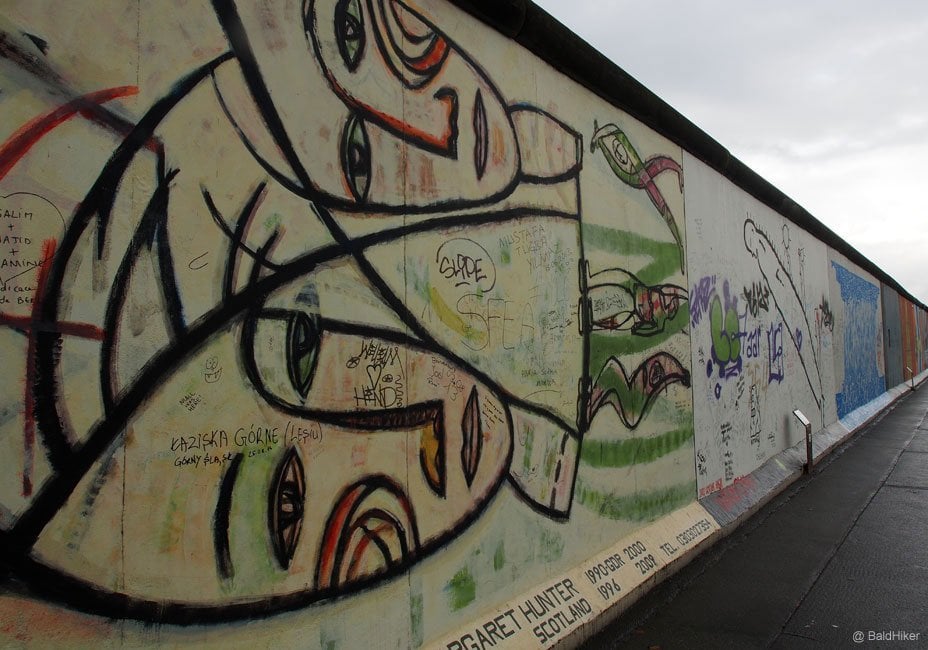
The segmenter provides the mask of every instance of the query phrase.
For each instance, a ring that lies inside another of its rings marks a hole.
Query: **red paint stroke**
[[[717,493],[717,503],[727,512],[732,512],[741,505],[757,490],[757,480],[749,474],[735,479],[733,483],[728,486]]]
[[[0,313],[0,326],[5,326],[26,331],[51,332],[93,340],[102,341],[104,336],[103,328],[86,323],[62,322],[52,323],[45,321],[34,321],[31,316],[18,316]]]
[[[95,113],[99,105],[118,98],[136,95],[139,91],[138,86],[121,86],[90,93],[73,99],[47,114],[39,116],[28,122],[15,131],[0,148],[0,180],[2,180],[12,168],[39,140],[56,127],[78,114],[93,121],[101,121]],[[148,142],[148,148],[155,146],[153,142]]]
[[[456,122],[456,95],[438,95],[434,97],[439,105],[435,110],[441,115],[441,133],[434,133],[414,125],[406,120],[375,108],[371,105],[355,97],[335,80],[334,76],[329,75],[329,79],[336,94],[350,107],[361,112],[364,117],[413,142],[449,154],[455,149],[457,136]]]
[[[422,74],[428,73],[434,67],[441,63],[448,51],[448,42],[443,38],[437,37],[430,45],[424,54],[418,59],[412,59],[408,61],[409,66],[415,71]]]
[[[639,180],[636,188],[642,188],[646,190],[652,202],[662,215],[665,215],[665,211],[669,211],[666,201],[653,180],[664,171],[672,171],[676,173],[682,190],[682,169],[677,162],[667,156],[657,156],[646,161],[643,167],[639,172]]]
[[[34,464],[35,430],[34,397],[33,389],[36,377],[37,332],[51,332],[99,341],[103,341],[104,333],[101,328],[88,323],[72,322],[48,322],[41,319],[41,314],[49,272],[50,263],[55,253],[57,242],[53,239],[43,240],[42,251],[43,263],[38,266],[37,281],[31,313],[28,317],[0,313],[0,327],[5,326],[21,330],[27,333],[27,346],[25,376],[24,403],[24,461],[22,491],[22,497],[30,496],[33,490],[32,479]]]
[[[676,161],[671,158],[664,156],[656,156],[646,160],[645,167],[650,176],[654,178],[664,171],[673,171],[677,174],[682,186],[682,168]]]
[[[354,507],[364,493],[365,487],[362,483],[355,486],[342,496],[335,509],[330,516],[326,526],[317,571],[317,587],[325,589],[334,586],[337,579],[335,572],[336,553],[342,531],[346,526],[347,520]]]

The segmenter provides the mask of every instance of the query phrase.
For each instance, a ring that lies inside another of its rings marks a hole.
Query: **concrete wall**
[[[829,258],[831,293],[837,297],[835,319],[836,327],[834,340],[835,350],[835,380],[837,415],[841,419],[881,395],[886,389],[880,285],[877,280],[838,253],[832,251]]]
[[[177,644],[338,648],[552,644],[583,629],[621,599],[645,588],[721,528],[699,498],[722,495],[801,441],[796,408],[819,430],[879,399],[886,391],[882,312],[892,301],[878,278],[835,249],[814,224],[799,224],[693,153],[697,146],[633,116],[457,7],[438,0],[415,3],[338,0],[140,3],[113,0],[73,6],[63,21],[59,2],[15,2],[2,15],[0,158],[0,336],[6,368],[0,388],[0,543],[6,576],[0,599],[4,642],[109,646]],[[926,311],[899,294],[895,315],[906,346],[897,359],[926,369]]]
[[[696,462],[700,497],[709,494],[752,472],[769,458],[798,442],[804,431],[791,412],[799,408],[819,429],[836,419],[834,392],[834,299],[829,287],[826,247],[702,163],[688,156],[685,161],[687,187],[686,201],[690,256],[690,332],[693,346],[694,410],[696,425]]]
[[[916,353],[918,364],[918,369],[921,373],[928,368],[928,312],[920,308],[916,308]]]
[[[899,309],[901,316],[901,331],[903,351],[903,372],[905,381],[910,381],[913,375],[918,372],[917,337],[916,314],[915,305],[900,295],[899,300]]]
[[[904,382],[904,345],[903,328],[901,308],[903,300],[895,290],[885,284],[881,284],[881,292],[882,312],[884,327],[884,354],[887,389]]]

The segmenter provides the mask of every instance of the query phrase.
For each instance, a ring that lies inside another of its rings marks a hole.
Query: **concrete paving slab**
[[[928,490],[928,454],[913,452],[907,450],[901,456],[893,471],[887,480],[886,484],[892,486],[916,487]],[[928,492],[925,496],[928,502]]]
[[[652,630],[642,627],[639,634],[634,634],[616,645],[607,646],[615,650],[649,649],[656,647],[669,650],[673,648],[685,648],[689,650],[723,650],[727,649],[738,650],[761,647],[764,640],[735,630],[693,628],[682,627],[672,630]]]
[[[907,451],[913,452],[928,453],[928,430],[919,429],[919,430],[907,448]]]
[[[866,635],[871,631],[898,630],[921,634],[924,642],[928,645],[928,606],[925,587],[928,583],[928,547],[923,540],[928,527],[928,511],[925,491],[887,486],[878,493],[785,628],[786,633],[813,638],[820,643],[835,646],[848,643],[852,632],[861,631]]]
[[[928,440],[928,432],[917,431],[928,413],[928,391],[914,394],[821,462],[812,477],[801,479],[666,584],[660,585],[584,647],[591,648],[822,648],[854,646],[853,632],[878,635],[893,631],[920,634],[928,646],[928,490],[922,487],[928,455],[910,448]],[[891,641],[883,647],[897,647]]]
[[[777,638],[770,647],[770,650],[797,650],[814,649],[819,650],[821,647],[815,640],[787,634],[783,634]]]

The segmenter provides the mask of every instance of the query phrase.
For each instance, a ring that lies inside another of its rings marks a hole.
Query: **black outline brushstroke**
[[[319,322],[320,338],[324,342],[324,332],[368,337],[402,345],[416,351],[440,354],[459,366],[461,370],[473,377],[477,383],[481,383],[501,401],[551,421],[564,430],[576,435],[577,433],[569,423],[539,406],[510,393],[483,372],[465,361],[460,360],[443,347],[426,347],[418,340],[401,331],[375,328],[376,327],[320,318]],[[283,401],[277,396],[263,388],[263,382],[251,382],[266,401],[287,414],[303,417],[324,418],[326,422],[337,425],[339,421],[331,420],[332,415],[344,412],[326,410],[310,409]],[[413,404],[408,404],[400,410],[431,404],[432,399]],[[248,365],[258,374],[253,357]],[[247,363],[251,355],[242,350]],[[260,310],[256,317],[261,317],[268,311]],[[249,345],[243,334],[242,346]],[[379,412],[389,411],[391,409],[384,409]],[[250,315],[248,321],[255,317]]]
[[[104,337],[101,343],[100,356],[100,384],[104,415],[111,411],[116,396],[120,391],[116,383],[117,370],[116,341],[119,331],[120,316],[123,312],[131,278],[136,264],[143,249],[152,250],[160,225],[165,221],[168,198],[168,184],[180,170],[173,170],[165,176],[159,178],[158,184],[146,207],[112,281],[112,288],[108,297],[103,322]],[[169,321],[166,325],[171,329],[171,325]]]
[[[397,8],[400,4],[396,2],[390,2],[390,9],[396,23],[400,29],[404,38],[414,44],[420,44],[433,37],[433,35],[417,35],[407,29],[402,19],[397,13]],[[409,7],[404,5],[405,8],[416,17],[421,19],[420,15],[414,11],[411,11]],[[427,24],[431,24],[427,21],[423,20]]]
[[[240,62],[247,82],[256,100],[271,134],[296,172],[299,181],[307,188],[313,187],[306,171],[302,167],[289,139],[281,119],[275,108],[269,91],[260,75],[259,67],[245,35],[244,28],[234,7],[224,3],[229,0],[213,0],[214,8]],[[401,321],[422,341],[436,347],[441,347],[390,288],[373,267],[361,250],[344,232],[326,208],[318,204],[317,215],[338,245],[355,260],[362,274]]]
[[[45,90],[55,97],[63,98],[67,102],[79,107],[78,113],[86,119],[120,136],[124,136],[132,131],[135,125],[131,120],[106,107],[79,94],[77,90],[67,84],[63,77],[46,60],[35,55],[34,51],[28,51],[21,46],[25,43],[13,40],[11,33],[0,30],[0,58],[7,60],[19,69],[31,75],[46,86]],[[35,35],[20,31],[21,35],[25,37],[45,56],[47,55],[35,40]]]
[[[475,98],[472,115],[472,125],[475,136],[475,140],[473,156],[477,180],[481,180],[486,170],[489,152],[489,143],[488,124],[485,105],[483,101],[481,92],[478,88]]]
[[[387,566],[394,563],[393,557],[387,544],[377,533],[369,528],[372,519],[390,527],[395,531],[401,530],[403,525],[388,513],[379,509],[371,510],[366,517],[353,528],[352,535],[358,530],[364,531],[363,536],[377,547]],[[347,572],[349,576],[355,571],[359,557],[355,554],[349,561]],[[402,535],[397,535],[400,542],[400,548],[401,557],[405,556],[408,551],[405,539]]]
[[[234,578],[234,567],[230,550],[229,534],[231,506],[235,483],[239,475],[239,471],[244,455],[239,453],[234,455],[222,477],[213,518],[213,537],[217,566],[217,572],[221,580],[226,581]]]
[[[165,211],[161,220],[157,225],[155,235],[157,244],[158,271],[161,282],[163,303],[165,304],[171,332],[171,337],[175,339],[181,336],[186,328],[186,321],[175,270],[167,228],[167,201],[169,197],[166,197]]]
[[[521,159],[518,140],[514,138],[516,170],[510,182],[496,193],[479,199],[442,201],[418,206],[376,206],[378,210],[407,213],[446,206],[450,209],[475,205],[483,205],[493,203],[512,193],[521,180]],[[304,9],[304,32],[316,58],[322,67],[325,79],[333,93],[350,109],[362,109],[359,101],[354,98],[346,99],[338,88],[333,75],[326,65],[316,35],[315,22],[310,20],[310,12]],[[481,68],[451,41],[446,35],[441,35],[448,45],[448,53],[452,50],[470,67],[475,71],[477,77],[485,83],[501,106],[506,106],[506,102]],[[456,158],[457,127],[457,108],[456,103],[449,119],[453,132],[449,137],[454,141],[453,155],[449,155],[449,149],[415,140],[415,146],[424,151],[451,158]],[[404,141],[409,141],[410,137],[373,113],[362,110],[366,119]],[[330,207],[349,210],[351,206],[342,200],[327,197],[321,200]],[[451,93],[458,95],[452,88],[442,87],[432,96],[441,99]],[[391,61],[387,61],[398,83],[412,89],[397,72]],[[508,111],[504,111],[510,130],[515,133]],[[308,8],[313,4],[313,0],[304,0],[304,7]],[[374,29],[375,39],[380,40],[379,30]]]
[[[470,488],[477,473],[482,452],[483,433],[479,407],[479,399],[476,386],[472,386],[471,391],[463,412],[463,419],[461,428],[462,434],[461,463],[467,485]],[[476,426],[474,430],[470,430],[464,424],[469,424],[467,420],[476,420]]]
[[[653,407],[654,401],[672,385],[678,382],[688,389],[692,386],[692,373],[672,354],[663,350],[659,350],[640,362],[629,375],[624,365],[615,355],[611,355],[606,359],[595,380],[598,388],[600,378],[609,370],[612,375],[621,381],[624,388],[630,393],[636,393],[639,377],[644,385],[642,392],[644,396],[639,413],[627,413],[618,390],[611,387],[607,389],[599,388],[600,392],[595,402],[591,402],[589,418],[591,421],[598,412],[608,406],[612,407],[627,429],[632,430],[637,428]],[[661,359],[668,359],[681,368],[679,372],[666,372]],[[660,368],[661,375],[656,384],[653,375],[655,366]]]
[[[349,72],[355,72],[365,52],[366,38],[364,14],[360,6],[362,0],[337,0],[335,7],[335,35],[337,48]],[[348,39],[346,26],[347,22],[346,18],[355,22],[354,26],[358,31],[358,36],[352,39]],[[348,3],[355,3],[361,18],[353,17],[347,7]],[[353,40],[357,42],[357,47],[354,53],[349,52],[348,41]]]
[[[150,143],[156,127],[181,99],[219,64],[232,57],[227,52],[177,82],[168,93],[154,104],[113,153],[102,172],[75,211],[69,226],[57,248],[55,258],[50,266],[45,298],[41,306],[41,321],[56,324],[63,282],[68,272],[68,264],[93,216],[98,214],[98,228],[105,228],[119,183],[137,153]],[[45,442],[47,458],[55,470],[70,461],[73,451],[56,403],[58,391],[57,368],[62,335],[55,332],[38,332],[36,336],[36,367],[35,400],[36,422]],[[103,251],[102,239],[104,235],[100,231],[97,242],[98,253]],[[163,157],[163,147],[158,144],[158,154]]]
[[[778,313],[797,351],[798,357],[814,400],[822,416],[823,426],[825,417],[824,388],[815,345],[811,343],[813,339],[813,331],[809,323],[804,304],[794,283],[792,278],[767,233],[754,220],[749,218],[743,223],[743,237],[746,250],[755,260],[762,276],[768,287]],[[817,393],[805,361],[801,352],[802,347],[796,337],[796,330],[783,312],[783,307],[758,255],[748,246],[746,229],[749,223],[756,233],[766,242],[766,246],[772,254],[779,267],[774,273],[778,278],[781,270],[799,306],[799,312],[805,326],[805,332],[808,337],[814,369],[818,379],[820,393]]]
[[[213,220],[226,236],[229,241],[229,247],[226,266],[223,277],[223,289],[222,294],[225,298],[233,293],[234,276],[237,268],[237,257],[240,250],[255,260],[267,265],[270,270],[280,269],[278,265],[269,263],[266,259],[259,261],[257,252],[251,249],[243,243],[246,229],[257,208],[264,196],[267,186],[266,182],[262,181],[252,193],[240,211],[235,221],[235,231],[230,230],[229,226],[224,217],[215,204],[210,193],[206,188],[201,186],[201,193],[208,210]]]
[[[507,106],[507,113],[515,133],[515,124],[512,118],[513,114],[521,112],[539,114],[557,125],[560,129],[574,137],[575,145],[576,159],[573,164],[560,174],[548,176],[539,176],[527,173],[521,170],[521,150],[520,154],[520,179],[524,182],[541,185],[559,184],[571,180],[577,180],[583,167],[583,135],[578,131],[551,113],[535,105],[524,102],[519,102]],[[577,192],[578,215],[583,213],[579,210],[579,186]]]
[[[432,23],[406,5],[405,9],[432,29],[432,35],[428,38],[431,42],[425,49],[426,57],[441,39],[445,44],[445,51],[439,60],[424,71],[415,68],[413,63],[423,57],[411,57],[406,54],[397,42],[394,34],[390,27],[383,0],[366,0],[368,11],[373,19],[370,26],[382,58],[393,73],[394,77],[410,90],[419,90],[433,81],[445,63],[453,45]],[[407,73],[397,68],[391,53],[396,55],[396,59],[406,68]],[[427,39],[419,38],[411,42],[418,45]],[[396,20],[397,24],[404,33],[401,20]],[[407,79],[407,75],[413,75],[415,79]],[[389,41],[384,41],[384,34]],[[315,0],[308,0],[313,4]],[[373,6],[377,1],[377,8]]]
[[[419,83],[410,85],[411,90],[431,82],[444,66],[449,54],[452,49],[451,44],[445,36],[437,27],[416,11],[407,5],[394,0],[367,0],[369,5],[376,1],[379,9],[378,16],[382,17],[382,22],[392,47],[397,54],[400,61],[409,72],[423,80]],[[432,30],[429,36],[416,36],[411,34],[404,24],[404,20],[397,15],[397,6],[403,4],[405,10]],[[401,42],[397,40],[393,26],[399,29],[400,35],[414,45],[418,45],[429,41],[420,54],[412,56],[405,51]],[[424,69],[417,67],[419,63],[432,56],[440,42],[444,43],[444,50],[436,61]],[[389,3],[389,15],[385,6],[385,2]]]
[[[222,111],[237,134],[244,147],[258,163],[260,167],[283,187],[293,194],[302,198],[310,200],[311,196],[291,178],[285,175],[274,167],[262,156],[258,153],[257,149],[245,134],[229,107],[220,89],[220,84],[214,70],[211,75],[213,88]]]
[[[400,565],[371,578],[358,581],[340,589],[321,589],[310,588],[284,595],[265,596],[252,600],[239,600],[221,604],[197,604],[139,598],[98,588],[61,570],[43,565],[30,556],[11,557],[5,554],[0,557],[0,566],[5,566],[10,577],[4,585],[10,592],[36,595],[49,601],[63,604],[80,611],[112,618],[127,618],[154,623],[168,623],[181,625],[212,624],[268,617],[278,613],[300,609],[317,602],[345,598],[368,589],[381,581],[401,575],[407,568]],[[416,559],[421,559],[436,552],[455,539],[476,521],[498,495],[500,486],[506,477],[504,472],[487,488],[482,499],[451,528],[430,539],[426,546],[421,547]],[[0,547],[9,552],[23,554],[23,537],[36,527],[36,523],[30,521],[28,530],[0,531]],[[36,498],[46,502],[61,490],[61,481],[56,477],[56,490],[43,485],[43,492]],[[503,403],[508,429],[512,431],[512,418],[509,408]],[[511,464],[513,450],[511,444],[504,465]],[[221,313],[215,320],[221,324],[226,320]],[[103,436],[98,434],[92,441],[97,445]],[[38,515],[32,507],[30,519],[34,520]],[[83,447],[78,453],[78,461],[84,451]],[[554,513],[555,520],[561,513]],[[38,514],[47,508],[47,503]],[[15,526],[20,527],[22,519]]]

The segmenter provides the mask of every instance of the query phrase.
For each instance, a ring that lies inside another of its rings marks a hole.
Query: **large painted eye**
[[[269,400],[279,404],[297,407],[305,403],[313,383],[323,338],[323,334],[317,315],[302,310],[270,308],[266,307],[249,319],[246,325],[243,343],[243,349],[246,355],[250,352],[250,358],[246,358],[246,369],[255,387]]]
[[[287,363],[290,380],[298,394],[305,399],[311,385],[318,357],[319,341],[318,333],[311,319],[304,312],[295,312],[288,322],[287,350]]]
[[[344,127],[342,139],[342,149],[341,153],[343,172],[356,202],[363,203],[366,199],[370,181],[371,169],[370,146],[363,120],[353,113]]]
[[[365,45],[365,36],[362,13],[359,0],[339,0],[335,8],[335,34],[339,51],[349,71],[355,71],[363,54]]]
[[[269,508],[268,527],[276,559],[281,568],[287,569],[294,556],[302,525],[306,492],[305,477],[302,463],[295,448],[291,448],[284,456],[277,468],[269,495]]]

